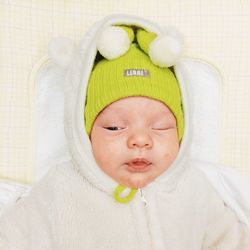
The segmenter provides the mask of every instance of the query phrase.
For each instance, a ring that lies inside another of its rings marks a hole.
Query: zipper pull
[[[122,203],[127,203],[131,201],[134,197],[136,195],[137,189],[133,188],[131,188],[129,193],[128,195],[124,197],[120,196],[120,195],[126,188],[126,187],[122,185],[118,185],[115,190],[113,194],[116,201]]]
[[[140,195],[140,197],[143,202],[145,207],[147,207],[148,203],[148,202],[145,197],[142,189],[139,189]]]

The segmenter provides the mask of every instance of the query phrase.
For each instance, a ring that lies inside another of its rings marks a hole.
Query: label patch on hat
[[[145,69],[125,69],[124,72],[124,76],[128,77],[131,76],[137,76],[146,77],[150,77],[150,73],[149,70]]]

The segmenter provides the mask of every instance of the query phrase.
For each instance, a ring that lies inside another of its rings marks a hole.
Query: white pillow
[[[70,158],[69,152],[63,126],[64,118],[63,119],[64,91],[63,80],[66,72],[48,60],[41,67],[36,80],[37,88],[37,140],[36,181],[40,180],[52,165],[63,161]],[[179,64],[178,69],[190,86],[189,90],[191,93],[194,104],[193,117],[193,140],[191,146],[191,154],[194,158],[211,162],[218,162],[218,139],[219,127],[218,123],[219,111],[219,87],[221,80],[217,71],[210,65],[198,59],[183,59]]]
[[[0,214],[10,205],[12,204],[20,197],[27,194],[31,187],[28,185],[21,184],[17,182],[0,179]]]

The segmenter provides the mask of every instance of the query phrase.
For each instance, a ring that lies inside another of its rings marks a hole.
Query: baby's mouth
[[[151,162],[150,162],[144,158],[137,158],[133,159],[127,163],[128,167],[126,168],[131,172],[145,172],[149,170],[151,165]]]

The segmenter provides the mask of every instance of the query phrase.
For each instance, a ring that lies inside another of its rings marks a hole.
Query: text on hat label
[[[149,70],[143,69],[125,69],[124,72],[124,76],[128,77],[131,76],[136,76],[149,77],[150,75]]]

